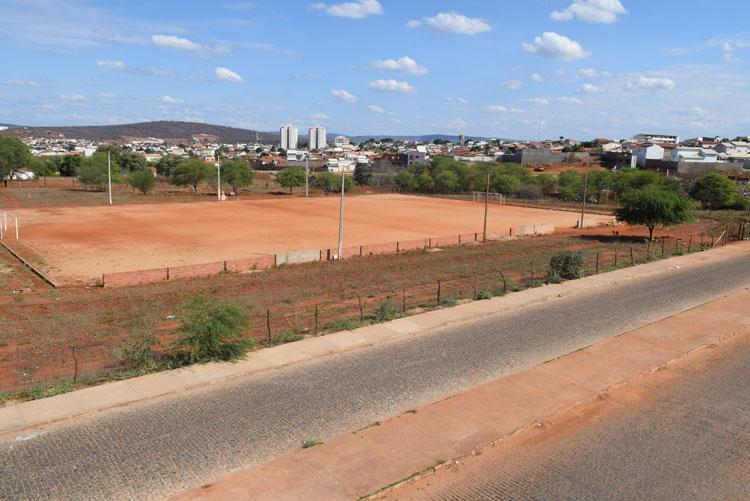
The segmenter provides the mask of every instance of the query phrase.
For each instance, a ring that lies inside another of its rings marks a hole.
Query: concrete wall
[[[727,171],[734,171],[741,170],[741,165],[725,162],[710,163],[702,162],[679,162],[663,161],[660,170],[670,170],[670,172],[676,172],[681,175],[688,174],[707,174],[712,172]]]
[[[321,260],[321,250],[300,251],[276,254],[276,265],[287,264],[298,264],[317,261]]]

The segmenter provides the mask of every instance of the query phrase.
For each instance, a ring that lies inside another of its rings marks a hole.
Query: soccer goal
[[[4,239],[8,232],[8,218],[12,219],[15,225],[15,235],[17,240],[19,237],[18,224],[18,220],[16,216],[6,211],[3,214],[3,219],[0,223],[0,239]]]
[[[486,193],[487,192],[473,191],[473,202],[480,202],[484,203],[486,199],[491,203],[501,205],[505,205],[505,195],[498,193],[494,192]]]

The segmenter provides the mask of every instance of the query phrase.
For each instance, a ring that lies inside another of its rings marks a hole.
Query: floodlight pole
[[[221,165],[220,156],[217,160],[217,174],[218,178],[217,183],[217,197],[218,201],[221,201]]]
[[[309,195],[309,181],[308,183],[309,175],[309,151],[306,156],[305,169],[305,197],[307,198]]]
[[[489,194],[490,182],[490,174],[489,171],[487,175],[486,194],[485,202],[484,221],[483,238],[483,242],[487,242],[487,229],[488,207]]]
[[[587,188],[588,170],[585,175],[584,194],[583,192],[582,210],[581,215],[580,228],[583,229],[584,225],[585,208],[586,204],[587,190]]]
[[[338,249],[338,259],[341,260],[342,249],[343,227],[343,220],[344,198],[344,188],[345,184],[344,173],[344,169],[345,168],[341,167],[342,170],[341,187],[340,216],[339,228]]]
[[[109,200],[109,204],[112,205],[112,191],[111,170],[111,155],[109,149],[108,152],[108,184]]]

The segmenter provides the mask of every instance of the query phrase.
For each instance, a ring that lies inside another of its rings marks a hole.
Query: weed
[[[451,307],[456,305],[457,304],[458,296],[457,294],[453,294],[443,298],[441,302],[442,306]]]
[[[273,337],[271,345],[278,345],[295,342],[303,339],[305,335],[290,333],[292,332],[285,332],[277,335]]]
[[[379,307],[374,311],[375,319],[379,322],[385,322],[389,321],[393,319],[397,313],[397,308],[390,299],[386,299],[381,301]]]
[[[488,290],[482,290],[480,291],[479,291],[475,299],[478,300],[487,300],[492,298],[493,296],[492,292]]]
[[[323,441],[319,439],[315,438],[313,439],[307,439],[302,442],[302,449],[306,449],[323,444]]]

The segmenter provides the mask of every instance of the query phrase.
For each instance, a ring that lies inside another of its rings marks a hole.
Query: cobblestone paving
[[[0,499],[134,499],[158,497],[208,482],[236,470],[252,467],[291,452],[306,438],[328,439],[394,415],[399,412],[543,362],[582,347],[746,287],[750,282],[750,256],[745,256],[632,281],[614,287],[568,297],[475,322],[457,325],[430,333],[218,385],[133,408],[125,408],[55,428],[27,440],[8,439],[0,443]]]
[[[597,404],[606,408],[593,423],[574,416],[561,433],[554,426],[548,431],[537,432],[533,430],[461,463],[457,467],[393,492],[387,499],[405,501],[410,500],[579,499],[737,500],[750,498],[750,337],[732,339],[709,354],[698,355],[708,358],[707,366],[695,368],[688,364],[680,364],[666,379],[660,374],[632,384],[626,391],[641,392],[637,397],[630,396],[621,402]],[[617,401],[619,389],[612,395]]]

